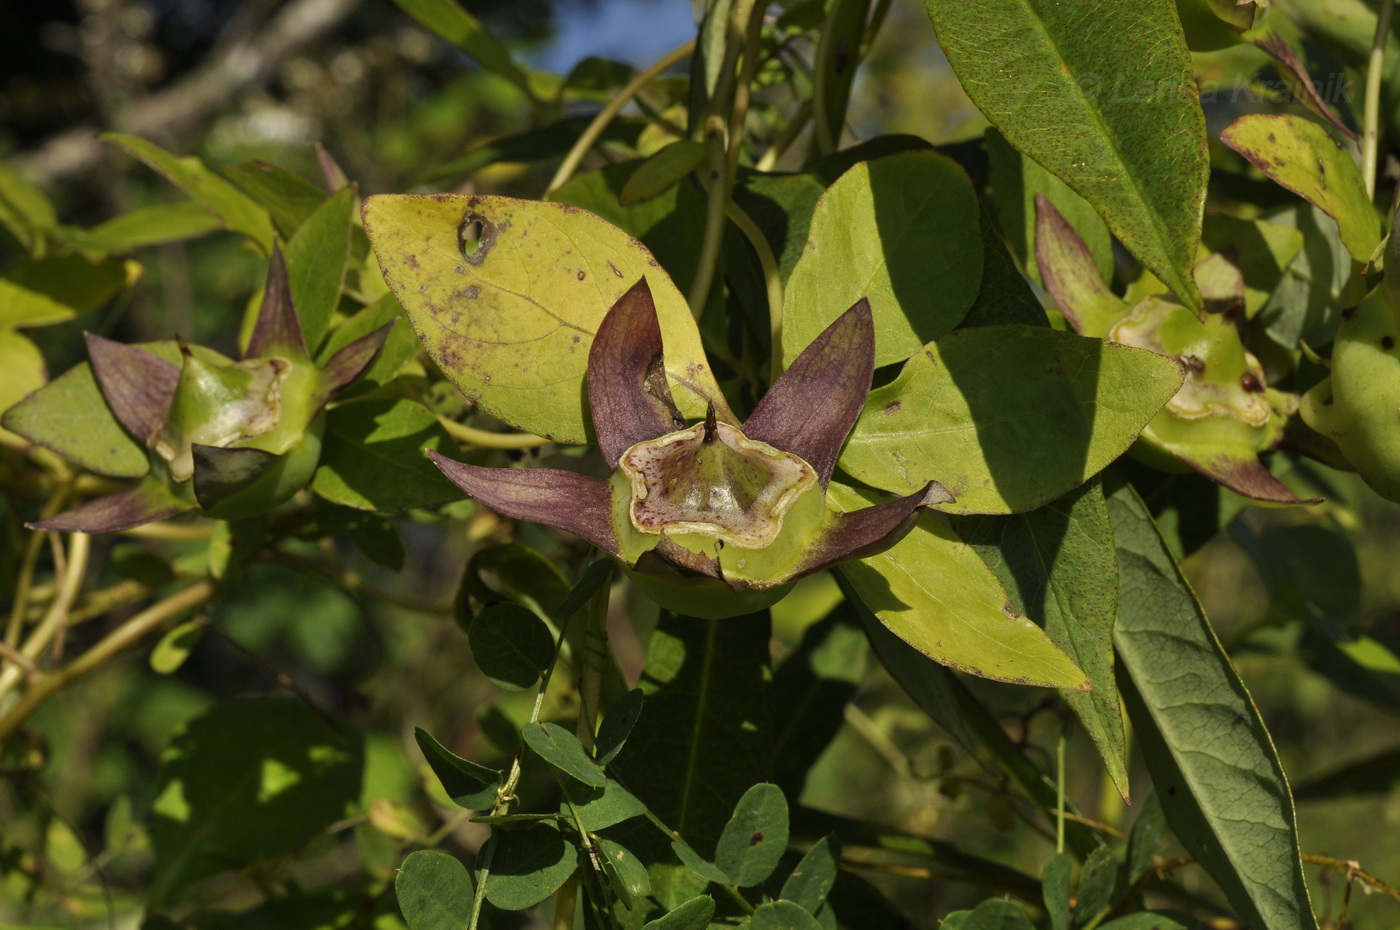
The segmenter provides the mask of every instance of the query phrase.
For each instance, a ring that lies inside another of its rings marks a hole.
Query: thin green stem
[[[72,533],[70,537],[69,547],[58,594],[41,621],[30,634],[19,650],[31,663],[35,662],[67,625],[69,609],[75,599],[86,573],[92,537],[85,533]],[[9,665],[0,672],[0,700],[4,699],[21,677],[22,671],[17,665]]]
[[[806,127],[812,115],[812,101],[806,97],[800,103],[780,135],[769,147],[754,166],[757,172],[771,172],[779,160]]]
[[[605,667],[609,657],[607,622],[609,609],[612,569],[608,569],[608,576],[590,602],[587,627],[582,646],[582,667],[579,686],[580,712],[575,733],[585,749],[592,751]]]
[[[1057,742],[1056,755],[1056,788],[1057,794],[1056,817],[1056,853],[1063,853],[1065,841],[1065,759],[1066,739],[1062,731]]]
[[[1362,150],[1362,171],[1368,198],[1374,198],[1377,172],[1380,94],[1384,78],[1384,63],[1385,49],[1389,36],[1394,0],[1381,0],[1374,37],[1369,56],[1364,100]]]
[[[704,232],[688,302],[694,319],[700,319],[707,303],[721,248],[729,195],[729,188],[725,174],[727,162],[727,150],[724,138],[724,124],[721,117],[711,115],[706,122],[705,137],[707,152],[705,187],[708,199]]]
[[[32,593],[33,578],[39,555],[48,533],[36,530],[31,531],[22,560],[13,602],[5,633],[4,644],[12,648],[17,647],[29,598]],[[69,493],[69,487],[60,488],[45,504],[41,511],[41,519],[46,519],[57,513],[65,506]]]
[[[165,623],[207,602],[214,595],[215,585],[211,579],[204,579],[164,599],[132,617],[74,661],[56,672],[34,676],[18,703],[0,719],[0,743],[8,738],[54,693],[102,666],[117,655],[134,646]]]
[[[554,440],[528,433],[498,433],[471,427],[440,415],[437,420],[453,438],[461,442],[478,447],[511,450],[534,448],[549,444]]]
[[[619,91],[618,95],[599,112],[567,154],[546,189],[545,196],[546,200],[570,179],[587,153],[610,123],[644,86],[669,68],[686,58],[694,51],[696,41],[692,40],[675,49],[638,74]]]

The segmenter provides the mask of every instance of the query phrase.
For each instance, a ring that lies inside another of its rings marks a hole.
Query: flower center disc
[[[817,474],[803,458],[750,439],[735,427],[710,421],[629,447],[619,460],[619,469],[630,480],[632,499],[629,510],[631,522],[638,531],[652,535],[686,533],[704,534],[743,548],[756,549],[770,545],[781,531],[784,516],[803,493],[817,484]]]

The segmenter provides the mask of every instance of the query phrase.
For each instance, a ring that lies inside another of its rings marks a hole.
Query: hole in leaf
[[[458,227],[458,247],[464,261],[473,266],[480,266],[495,243],[498,232],[497,227],[484,216],[472,211],[467,211]]]

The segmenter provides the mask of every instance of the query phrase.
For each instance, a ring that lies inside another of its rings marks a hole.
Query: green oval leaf
[[[253,241],[264,255],[270,254],[275,229],[266,210],[232,184],[220,177],[195,157],[178,157],[141,138],[117,133],[105,133],[100,138],[117,146],[161,174],[222,221],[229,230],[243,234]]]
[[[620,202],[625,206],[654,197],[678,183],[705,160],[706,144],[698,141],[681,140],[670,144],[646,159],[638,166],[624,185],[619,195]]]
[[[507,910],[523,910],[539,903],[554,893],[575,870],[578,860],[578,849],[564,839],[557,825],[551,821],[543,821],[531,827],[497,834],[491,871],[486,881],[486,899],[495,906]]]
[[[568,803],[576,814],[583,830],[590,832],[598,831],[646,813],[647,809],[643,803],[614,780],[609,779],[602,788],[591,787],[571,782],[565,782],[564,790]]]
[[[600,768],[588,755],[577,738],[562,727],[553,723],[526,723],[521,730],[522,739],[542,760],[562,772],[592,787],[603,788],[608,780]]]
[[[784,365],[789,364],[831,323],[863,296],[870,300],[876,331],[876,366],[908,359],[926,343],[950,331],[964,317],[977,296],[982,270],[979,206],[965,171],[949,158],[931,151],[912,151],[857,164],[838,179],[821,198],[812,217],[807,244],[788,281],[785,292],[782,342]]]
[[[1136,738],[1141,744],[1168,822],[1185,849],[1202,864],[1246,924],[1278,930],[1317,930],[1300,861],[1295,813],[1287,782],[1265,725],[1142,502],[1128,485],[1108,499],[1120,565],[1120,607],[1114,637],[1120,664],[1120,684]]]
[[[468,633],[475,661],[484,674],[497,686],[507,691],[521,691],[534,686],[553,661],[555,645],[554,638],[545,623],[529,610],[513,603],[499,603],[487,606],[472,620]]]
[[[456,804],[470,810],[481,810],[489,808],[495,803],[498,788],[502,782],[502,773],[462,758],[452,753],[422,728],[415,728],[415,739],[427,762],[448,796]]]
[[[409,930],[455,930],[466,925],[471,915],[475,891],[472,875],[457,858],[438,850],[419,850],[410,854],[403,862],[394,883],[398,903]]]
[[[185,662],[194,648],[202,638],[204,630],[208,623],[207,618],[197,617],[173,627],[158,641],[151,653],[149,660],[150,668],[159,674],[170,674],[178,670]]]
[[[644,703],[644,693],[639,689],[634,689],[615,702],[608,710],[599,728],[595,741],[595,751],[600,765],[605,765],[618,755],[641,714]]]
[[[1221,132],[1221,140],[1282,186],[1292,191],[1325,212],[1337,222],[1341,240],[1355,261],[1368,263],[1381,241],[1381,225],[1375,209],[1366,193],[1364,179],[1350,155],[1325,128],[1308,118],[1283,114],[1251,114],[1240,118]]]
[[[794,902],[783,900],[761,904],[754,912],[747,925],[747,930],[821,930],[822,926],[813,915]]]
[[[782,899],[794,902],[813,915],[821,908],[835,883],[839,867],[841,844],[834,835],[828,835],[817,842],[803,857],[784,883],[780,893]]]
[[[715,911],[714,899],[707,895],[702,895],[686,901],[661,917],[646,923],[641,930],[705,930],[709,925]]]
[[[686,300],[639,242],[597,216],[567,205],[496,197],[381,195],[365,201],[364,224],[386,279],[435,362],[466,396],[490,413],[515,426],[562,442],[583,443],[590,432],[585,386],[587,360],[595,328],[615,301],[644,275],[651,285],[663,334],[667,371],[677,405],[688,416],[700,418],[711,400],[725,417],[731,416],[705,358]]]
[[[292,297],[307,343],[313,350],[319,344],[338,305],[349,252],[352,211],[355,193],[351,188],[344,188],[321,204],[301,225],[286,245],[286,261]]]
[[[596,838],[597,850],[609,886],[625,906],[632,907],[634,901],[648,894],[651,889],[646,866],[641,863],[635,854],[619,843],[602,837]]]
[[[328,501],[357,509],[387,512],[408,508],[426,507],[459,499],[461,494],[424,455],[425,448],[455,455],[455,447],[434,415],[422,405],[412,400],[369,399],[338,405],[328,412],[320,464],[311,481],[311,490]]]
[[[1086,676],[1034,623],[1010,611],[1005,591],[976,553],[933,515],[923,517],[910,534],[886,552],[844,565],[838,569],[863,604],[893,633],[932,660],[978,676],[1024,684],[1078,690],[1087,688]],[[834,481],[828,488],[828,499],[837,509],[854,510],[869,504],[861,494]]]
[[[781,788],[770,783],[762,783],[753,786],[742,796],[721,835],[716,849],[715,864],[739,886],[748,887],[762,883],[772,874],[787,846],[789,828],[787,803]]]
[[[940,481],[956,496],[955,502],[937,507],[952,513],[1010,513],[1033,509],[1080,485],[1124,452],[1143,428],[1182,384],[1183,370],[1177,362],[1151,352],[1038,327],[1010,326],[963,330],[937,341],[909,361],[894,382],[873,391],[839,461],[841,467],[863,482],[901,494],[914,493],[931,480]]]
[[[944,51],[971,100],[1016,149],[1030,157],[1090,202],[1130,251],[1188,305],[1199,309],[1201,301],[1188,271],[1196,260],[1208,171],[1206,132],[1189,55],[1172,0],[1092,5],[1044,0],[991,0],[974,4],[959,0],[924,0]]]

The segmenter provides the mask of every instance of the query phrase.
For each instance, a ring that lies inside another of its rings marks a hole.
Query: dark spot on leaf
[[[1394,347],[1395,341],[1392,336],[1387,335],[1382,338],[1381,343],[1382,348],[1388,351]]]
[[[458,248],[467,264],[480,267],[496,242],[498,232],[497,227],[483,215],[469,210],[465,214],[458,228]]]
[[[885,406],[882,412],[886,415],[892,415],[898,412],[902,407],[902,401],[898,400],[894,400]]]
[[[573,214],[578,212],[578,207],[568,204],[563,204],[562,207],[563,211],[567,214]]]
[[[1245,372],[1240,379],[1241,386],[1247,393],[1259,393],[1264,391],[1264,386],[1256,376],[1251,372]]]
[[[1277,143],[1276,135],[1272,132],[1268,134],[1268,140],[1272,143]]]
[[[1320,158],[1317,160],[1318,172],[1318,178],[1320,186],[1325,191],[1327,187],[1326,178],[1326,170],[1323,162]]]
[[[608,266],[616,277],[620,278],[624,277],[623,273],[611,262],[607,262]]]
[[[748,844],[751,847],[755,846],[763,842],[765,838],[764,834],[761,832],[755,832],[751,837]]]
[[[463,296],[467,299],[475,299],[479,296],[480,290],[478,286],[472,285],[463,290]]]
[[[577,271],[577,279],[580,281],[584,281],[586,277],[586,273],[582,270]]]
[[[1203,372],[1206,367],[1204,360],[1194,355],[1188,354],[1181,357],[1181,362],[1191,371],[1197,373]]]

